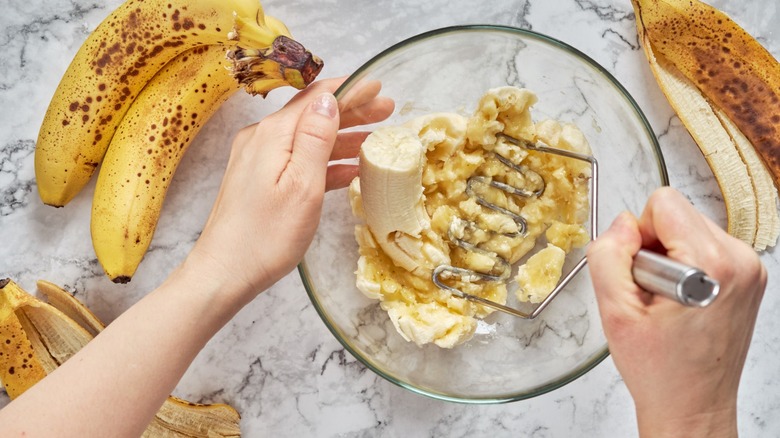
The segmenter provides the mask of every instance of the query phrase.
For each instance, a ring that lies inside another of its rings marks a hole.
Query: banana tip
[[[12,281],[8,278],[3,278],[5,279],[0,279],[0,289],[3,289],[6,285],[10,283]]]
[[[119,284],[125,284],[130,282],[131,278],[130,276],[119,276],[117,277],[112,279],[113,282]]]

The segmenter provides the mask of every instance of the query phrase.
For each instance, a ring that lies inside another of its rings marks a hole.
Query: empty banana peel
[[[47,298],[48,304],[27,293],[10,279],[0,280],[0,365],[0,378],[10,398],[15,398],[70,358],[106,326],[87,308],[67,292],[52,283],[39,280],[38,288]],[[206,405],[192,403],[172,396],[167,399],[145,431],[143,437],[240,437],[239,415],[236,410],[225,404]]]
[[[72,295],[58,286],[45,280],[39,280],[37,283],[38,290],[45,296],[48,303],[87,331],[94,337],[105,328],[105,325],[84,305]]]
[[[632,0],[636,16],[638,33],[653,73],[662,90],[704,155],[722,191],[727,210],[729,233],[761,250],[774,246],[780,233],[780,220],[777,209],[777,187],[780,182],[780,107],[780,64],[750,35],[722,12],[696,0]]]
[[[40,355],[35,349],[32,343],[25,334],[25,330],[15,311],[33,298],[25,293],[14,283],[9,280],[0,280],[0,378],[10,398],[14,399],[38,381],[46,376],[51,365],[44,365],[40,359]]]

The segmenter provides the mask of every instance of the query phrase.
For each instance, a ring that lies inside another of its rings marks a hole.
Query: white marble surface
[[[511,436],[636,436],[632,402],[610,358],[589,373],[558,390],[529,400],[502,405],[474,406],[442,402],[416,395],[379,378],[356,361],[329,333],[310,303],[296,271],[248,306],[206,346],[174,392],[196,402],[227,402],[241,411],[244,436],[401,436],[410,437]],[[55,209],[41,205],[34,180],[33,151],[39,125],[59,79],[84,38],[120,2],[91,0],[4,0],[0,28],[0,277],[11,277],[31,291],[37,279],[46,279],[66,286],[106,321],[110,321],[159,283],[180,262],[196,238],[214,199],[228,155],[228,145],[236,130],[279,108],[292,94],[292,90],[274,90],[266,101],[242,95],[231,98],[202,132],[181,165],[168,196],[155,241],[130,285],[114,285],[104,276],[92,250],[89,235],[89,209],[94,181],[67,208]],[[660,140],[673,186],[681,190],[720,224],[726,225],[722,199],[703,158],[656,86],[636,37],[634,18],[629,0],[540,0],[479,2],[459,0],[345,1],[265,0],[266,12],[284,20],[298,39],[327,62],[321,78],[348,74],[385,47],[426,30],[457,24],[492,23],[531,29],[564,40],[595,59],[620,80],[642,107]],[[780,312],[779,255],[773,250],[761,256],[769,271],[769,289],[763,303],[741,385],[739,419],[742,436],[780,436],[780,326],[776,317]],[[776,57],[780,56],[778,0],[735,2],[711,0],[756,36]],[[3,393],[0,406],[8,402]]]

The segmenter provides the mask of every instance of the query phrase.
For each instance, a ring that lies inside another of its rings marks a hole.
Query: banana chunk
[[[449,262],[442,239],[431,232],[430,219],[424,207],[423,189],[421,184],[423,168],[425,164],[425,151],[420,140],[412,130],[401,127],[385,127],[375,130],[363,143],[360,154],[360,191],[363,195],[361,203],[368,227],[378,244],[397,266],[416,274],[429,276],[434,267]]]
[[[518,268],[518,273],[515,278],[519,287],[517,291],[518,299],[534,303],[538,303],[544,300],[557,285],[561,276],[566,254],[564,250],[552,244],[548,244],[548,246],[530,257],[526,263]]]
[[[451,348],[460,343],[462,339],[471,337],[476,329],[476,320],[467,316],[448,311],[445,307],[430,303],[413,306],[397,301],[389,301],[383,307],[388,313],[397,331],[408,341],[412,341],[419,345],[433,343],[442,348]]]

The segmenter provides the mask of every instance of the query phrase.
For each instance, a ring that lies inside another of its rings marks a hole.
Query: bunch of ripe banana
[[[759,251],[775,245],[780,231],[777,202],[780,181],[780,64],[761,44],[721,11],[696,0],[633,0],[639,36],[653,73],[662,90],[704,155],[722,191],[727,211],[729,233],[750,244]]]
[[[0,279],[0,379],[10,398],[14,399],[53,371],[82,348],[104,328],[104,324],[88,309],[71,295],[51,282],[39,281],[37,286],[49,303],[40,300],[29,294],[10,279]],[[193,403],[170,396],[164,403],[144,432],[144,437],[240,437],[239,415],[236,410],[225,404],[206,405]]]
[[[35,154],[35,171],[40,196],[45,204],[60,207],[69,202],[87,183],[102,161],[93,202],[91,233],[97,257],[109,277],[117,283],[129,281],[150,244],[171,178],[185,151],[200,129],[225,100],[242,87],[249,93],[265,96],[272,89],[287,85],[302,89],[312,82],[322,68],[322,61],[293,39],[283,23],[265,14],[258,0],[128,0],[101,23],[83,44],[62,78],[48,109],[40,131]]]

